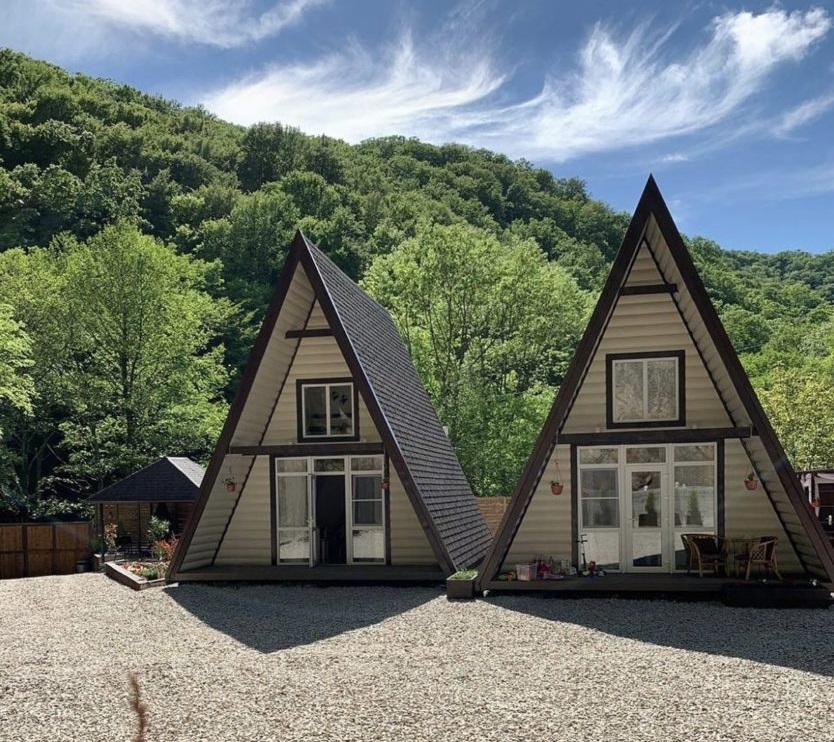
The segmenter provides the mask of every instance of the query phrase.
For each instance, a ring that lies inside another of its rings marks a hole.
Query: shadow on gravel
[[[366,586],[330,587],[271,585],[249,586],[221,586],[189,584],[163,588],[169,597],[205,624],[260,652],[268,653],[314,642],[375,624],[418,607],[442,595],[442,588],[409,588]]]
[[[821,610],[730,608],[718,603],[683,603],[659,600],[575,599],[563,600],[545,596],[522,596],[496,595],[486,599],[495,606],[556,622],[566,622],[617,636],[657,645],[747,660],[809,672],[828,677],[834,677],[834,613]]]

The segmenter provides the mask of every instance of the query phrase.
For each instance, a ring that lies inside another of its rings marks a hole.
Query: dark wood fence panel
[[[90,559],[91,553],[90,548],[91,528],[90,522],[73,522],[69,523],[48,523],[0,524],[0,579],[41,576],[56,574],[69,574],[75,572],[77,561]]]

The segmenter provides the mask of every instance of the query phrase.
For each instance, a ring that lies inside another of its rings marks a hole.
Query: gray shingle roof
[[[155,502],[190,502],[196,500],[199,494],[199,489],[204,473],[203,467],[186,457],[165,457],[90,496],[87,501],[93,503],[150,501]]]
[[[491,536],[449,440],[442,427],[427,393],[417,374],[407,350],[389,313],[363,291],[311,242],[304,240],[355,354],[389,429],[415,491],[424,504],[434,529],[456,570],[473,566],[482,559],[491,541]]]

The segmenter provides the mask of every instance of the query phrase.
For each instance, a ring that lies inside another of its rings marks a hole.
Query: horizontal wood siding
[[[762,486],[752,492],[747,490],[743,481],[752,467],[749,459],[740,440],[726,440],[725,447],[725,536],[735,538],[751,536],[773,535],[779,539],[777,557],[781,571],[798,573],[802,571],[798,558]],[[778,488],[781,500],[785,497],[778,480],[774,481],[769,477],[767,483],[768,489]]]
[[[322,310],[320,303],[316,300],[312,308],[309,318],[307,322],[306,329],[324,329],[329,328],[329,324]]]
[[[215,565],[269,565],[271,561],[271,520],[270,505],[269,456],[257,456],[218,552]]]
[[[231,441],[231,445],[255,445],[260,443],[274,405],[299,341],[285,338],[287,330],[303,328],[313,302],[313,290],[302,267],[299,265],[291,283],[257,374]]]
[[[297,381],[307,379],[346,378],[351,375],[335,337],[309,337],[302,340],[291,369],[269,424],[263,443],[267,445],[297,443],[298,439]],[[366,405],[360,393],[359,398],[359,425],[360,441],[379,442],[381,438],[371,418]]]
[[[242,484],[254,457],[230,454],[225,456],[218,478],[213,487],[180,569],[186,570],[209,565],[212,561],[238,496],[239,491],[228,493],[223,479],[230,478]]]
[[[412,505],[399,478],[391,466],[390,477],[390,544],[392,565],[420,565],[437,564],[437,558],[419,521]]]
[[[572,541],[571,472],[570,447],[559,445],[555,449],[549,460],[516,536],[512,544],[502,569],[513,569],[516,563],[527,563],[536,556],[558,560],[571,558]],[[549,483],[554,480],[560,481],[565,485],[562,494],[558,496],[552,495]],[[556,464],[558,459],[558,474]]]
[[[671,296],[666,293],[621,297],[588,370],[586,377],[567,419],[563,431],[569,433],[602,431],[606,429],[606,354],[640,351],[658,351],[681,350],[685,351],[685,376],[686,421],[688,427],[722,427],[730,425],[730,421],[681,319],[676,310]]]

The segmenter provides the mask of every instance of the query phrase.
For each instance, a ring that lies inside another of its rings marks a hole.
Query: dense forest
[[[243,128],[116,83],[76,75],[8,50],[0,56],[0,520],[61,517],[84,511],[79,499],[161,455],[188,455],[204,461],[211,451],[294,231],[300,228],[392,312],[477,494],[509,494],[539,431],[630,218],[591,198],[580,178],[565,178],[495,153],[457,145],[434,146],[398,136],[352,145],[272,123]],[[834,465],[834,254],[727,252],[708,239],[693,237],[687,241],[726,326],[796,467]]]

